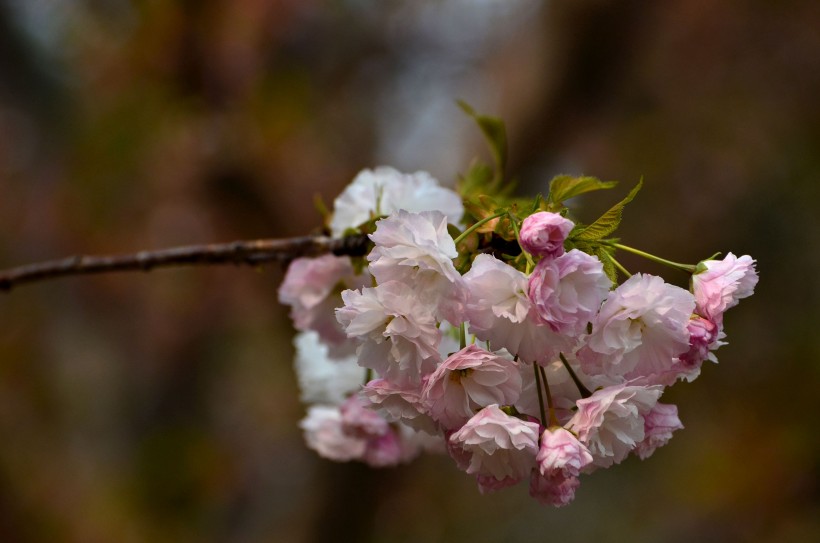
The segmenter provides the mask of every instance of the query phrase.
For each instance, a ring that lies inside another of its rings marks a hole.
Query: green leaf
[[[614,249],[601,245],[595,245],[595,254],[602,263],[604,271],[607,276],[612,282],[613,284],[617,284],[617,270],[611,257],[614,252]]]
[[[617,181],[602,181],[594,177],[584,176],[580,177],[576,177],[568,175],[560,175],[553,178],[550,183],[549,203],[559,204],[571,198],[588,192],[605,189],[611,189],[617,185]]]
[[[572,235],[573,239],[585,241],[594,241],[602,239],[608,236],[614,232],[621,222],[623,209],[628,203],[632,201],[642,187],[643,180],[641,179],[625,198],[611,208],[595,221],[595,222]]]
[[[461,100],[457,100],[457,104],[464,112],[475,120],[485,137],[487,141],[496,164],[496,175],[492,191],[498,190],[501,183],[506,166],[507,158],[507,140],[506,129],[503,121],[498,118],[485,115],[479,114],[468,104]]]
[[[460,176],[457,185],[457,189],[460,195],[465,199],[475,197],[486,193],[486,187],[492,182],[493,176],[493,172],[491,167],[481,162],[473,162],[470,167],[466,175]]]

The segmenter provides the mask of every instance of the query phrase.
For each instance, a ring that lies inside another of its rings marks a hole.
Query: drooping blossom
[[[527,476],[535,464],[535,457],[538,451],[538,440],[539,424],[525,421],[506,414],[496,404],[484,408],[475,415],[460,429],[450,436],[449,441],[470,456],[469,464],[466,469],[466,473],[493,477],[499,481],[509,478],[520,480]]]
[[[369,236],[375,245],[367,258],[370,263],[369,269],[378,282],[399,281],[411,286],[419,298],[436,308],[435,315],[456,325],[462,321],[462,314],[466,293],[462,277],[455,269],[452,260],[458,256],[454,242],[447,229],[447,217],[438,211],[411,213],[400,210],[377,222],[375,232]]]
[[[722,315],[728,309],[738,304],[741,299],[752,295],[759,278],[755,266],[755,260],[747,255],[737,257],[730,251],[723,260],[707,260],[700,263],[696,272],[692,277],[692,288],[697,304],[697,313],[707,318],[718,325],[722,324]]]
[[[342,414],[337,406],[313,405],[308,408],[307,416],[300,423],[307,446],[315,451],[324,458],[336,461],[345,462],[362,458],[367,446],[366,441],[360,438],[347,435],[342,429]]]
[[[355,228],[375,217],[390,214],[401,209],[412,212],[437,210],[443,213],[451,224],[458,224],[462,217],[464,210],[460,195],[451,190],[443,187],[428,173],[421,171],[411,174],[404,174],[390,167],[380,167],[373,170],[362,170],[335,200],[332,220],[329,225],[334,236],[340,238],[348,228]]]
[[[564,243],[575,223],[558,214],[549,212],[538,212],[523,219],[519,237],[522,248],[532,255],[546,257],[557,257],[564,253]]]
[[[598,258],[574,249],[554,259],[542,259],[536,266],[529,278],[528,293],[539,322],[547,325],[555,331],[565,335],[578,336],[585,332],[588,324],[597,313],[608,294],[612,283],[604,272],[602,264]]]
[[[340,408],[342,426],[344,433],[350,436],[366,439],[383,435],[389,431],[390,427],[387,421],[377,413],[366,405],[362,398],[357,395],[352,395],[344,401]]]
[[[329,357],[327,345],[321,342],[316,332],[310,331],[297,334],[294,339],[294,343],[296,351],[295,362],[295,368],[301,395],[302,402],[335,405],[341,404],[347,396],[358,390],[362,382],[364,374],[363,368],[358,365],[356,356],[352,355],[341,359],[334,359]]]
[[[663,387],[659,385],[649,386],[634,386],[623,384],[599,389],[588,398],[577,400],[578,411],[565,426],[577,434],[579,440],[587,447],[593,458],[593,465],[605,468],[621,462],[645,437],[644,424],[644,417],[654,406],[662,393]]]
[[[341,293],[345,305],[336,310],[336,315],[349,337],[363,340],[358,352],[360,366],[374,369],[380,376],[400,385],[419,385],[423,376],[433,371],[439,359],[438,348],[441,336],[429,306],[420,301],[413,290],[402,282],[390,281],[373,288],[366,288],[359,291],[348,290]]]
[[[678,416],[677,406],[669,404],[656,403],[654,407],[644,416],[644,439],[637,444],[635,448],[635,452],[641,459],[645,459],[652,455],[655,449],[664,445],[672,438],[672,432],[684,428]]]
[[[582,469],[592,462],[593,458],[586,446],[579,441],[577,437],[563,427],[545,429],[541,436],[540,448],[536,457],[537,468],[543,476],[548,476],[558,472],[567,477],[577,477]]]
[[[332,356],[345,356],[351,354],[356,345],[351,345],[332,312],[341,302],[339,294],[343,289],[364,286],[369,280],[369,274],[356,275],[349,256],[328,255],[312,258],[297,258],[290,263],[278,293],[280,302],[291,307],[290,316],[296,329],[300,331],[315,330],[324,342],[330,347]]]
[[[551,473],[547,475],[543,475],[536,468],[531,472],[529,492],[530,496],[534,498],[543,505],[548,505],[556,507],[561,507],[567,505],[572,502],[575,496],[575,492],[580,483],[578,476],[567,476],[560,472]]]
[[[510,405],[516,401],[521,391],[521,377],[517,363],[485,350],[475,345],[469,345],[445,359],[429,377],[422,395],[422,400],[429,410],[430,415],[446,429],[455,429],[461,426],[483,407],[491,404]]]
[[[527,278],[525,274],[489,255],[481,254],[474,259],[471,269],[463,276],[469,293],[465,311],[472,333],[481,340],[490,342],[492,349],[506,348],[510,353],[526,362],[547,363],[557,358],[558,351],[572,352],[576,339],[556,333],[549,327],[538,322],[527,294]]]
[[[401,422],[416,430],[424,432],[431,435],[439,433],[438,424],[429,416],[427,408],[423,404],[421,398],[423,385],[413,386],[401,386],[384,379],[375,379],[368,382],[362,389],[361,394],[367,398],[373,408],[383,417],[390,422]]]
[[[629,379],[668,372],[674,362],[675,358],[689,350],[688,324],[694,307],[694,298],[688,291],[666,283],[660,277],[644,274],[636,274],[623,283],[609,295],[592,324],[592,332],[583,348],[578,351],[577,356],[585,372],[589,374],[605,374],[611,376],[624,376]]]

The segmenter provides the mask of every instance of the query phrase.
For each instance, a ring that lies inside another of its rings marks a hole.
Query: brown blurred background
[[[387,164],[409,171],[426,169],[448,184],[484,149],[477,130],[453,103],[458,97],[508,122],[512,170],[521,180],[521,193],[543,192],[554,173],[583,173],[633,184],[644,175],[646,187],[627,211],[621,234],[629,243],[674,260],[692,263],[719,250],[754,255],[762,278],[755,295],[727,314],[728,345],[695,383],[671,388],[664,399],[678,404],[686,429],[644,463],[634,459],[583,480],[574,504],[558,511],[537,506],[522,486],[483,498],[447,458],[426,457],[398,470],[379,471],[322,461],[304,447],[297,424],[302,415],[291,365],[293,329],[275,296],[281,269],[189,269],[56,280],[0,295],[0,541],[13,542],[565,541],[820,541],[820,363],[818,274],[820,270],[820,8],[815,0],[750,1],[518,0],[379,1],[347,0],[0,0],[0,268],[72,254],[121,252],[191,243],[306,234],[321,223],[311,201],[315,192],[330,201],[361,168]],[[587,220],[626,191],[578,202],[577,216]],[[628,268],[682,278],[624,255]]]

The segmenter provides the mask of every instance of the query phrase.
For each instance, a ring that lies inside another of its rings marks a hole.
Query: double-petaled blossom
[[[663,386],[635,386],[622,384],[608,387],[598,390],[589,397],[577,401],[578,410],[566,426],[575,433],[580,441],[587,447],[593,458],[593,466],[605,468],[621,462],[645,437],[645,425],[644,418],[655,405],[663,390]]]
[[[401,386],[384,379],[375,379],[368,382],[362,389],[361,393],[368,401],[371,407],[377,411],[383,417],[390,422],[401,422],[416,430],[422,431],[431,435],[439,433],[437,424],[429,415],[427,409],[422,402],[421,398],[423,385],[413,386]]]
[[[355,275],[350,257],[329,254],[313,258],[298,258],[292,261],[288,268],[278,292],[280,302],[291,307],[290,315],[295,328],[300,331],[312,330],[317,332],[324,343],[330,347],[332,356],[343,356],[351,354],[356,347],[350,343],[333,314],[334,308],[338,306],[341,300],[339,295],[343,289],[363,287],[369,280],[369,274]]]
[[[689,338],[688,325],[695,304],[693,296],[687,291],[664,282],[660,277],[636,273],[610,294],[592,323],[592,332],[583,348],[578,351],[577,356],[584,371],[589,374],[604,374],[614,377],[623,376],[630,380],[668,372],[678,356],[689,350]]]
[[[546,476],[559,472],[568,477],[573,476],[577,477],[584,468],[594,460],[586,446],[580,442],[576,436],[564,428],[557,428],[548,428],[542,433],[539,451],[536,457],[537,467],[541,474]]]
[[[723,260],[707,260],[700,263],[696,272],[692,277],[692,288],[697,304],[697,313],[720,325],[725,311],[738,304],[739,300],[752,295],[759,278],[755,268],[755,260],[747,255],[737,257],[730,251]]]
[[[454,324],[460,324],[466,293],[462,277],[454,267],[452,260],[458,256],[454,242],[447,229],[447,217],[438,211],[412,213],[401,210],[376,223],[376,231],[369,236],[375,245],[368,257],[370,271],[379,283],[398,281],[411,286],[421,300],[435,308],[434,315],[441,320],[445,319]]]
[[[461,219],[464,211],[461,197],[453,191],[443,187],[428,173],[421,171],[411,174],[404,174],[390,167],[380,167],[373,170],[366,169],[359,173],[356,177],[334,201],[334,211],[330,226],[333,235],[337,237],[342,236],[347,229],[355,228],[373,218],[384,215],[389,215],[401,209],[412,212],[436,210],[447,216],[448,223],[457,224]]]
[[[380,376],[400,385],[419,385],[423,376],[433,371],[440,360],[438,350],[441,335],[428,305],[419,300],[412,288],[398,281],[390,281],[373,288],[366,288],[359,291],[348,290],[342,293],[344,306],[336,310],[336,315],[349,337],[361,339],[362,343],[358,351],[358,365],[376,370]]]
[[[531,474],[530,485],[530,495],[535,498],[541,503],[556,506],[562,506],[571,502],[574,498],[575,490],[579,484],[578,476],[583,468],[592,463],[593,459],[588,449],[570,432],[563,427],[545,429],[541,436],[540,448],[536,458],[537,465]]]
[[[465,455],[469,455],[469,464],[466,468],[467,473],[495,478],[498,482],[507,479],[520,480],[527,476],[535,465],[535,457],[538,451],[538,442],[539,424],[522,420],[506,414],[496,405],[490,405],[478,412],[461,428],[449,437],[450,443],[463,451]]]
[[[564,242],[575,224],[558,214],[549,212],[538,212],[525,218],[520,229],[519,240],[523,249],[533,255],[545,257],[557,257],[564,253]]]
[[[561,507],[569,504],[574,499],[576,490],[580,483],[578,477],[572,476],[566,476],[559,472],[546,475],[541,474],[538,470],[533,470],[531,474],[529,492],[530,496],[534,498],[543,505],[548,505],[556,507]]]
[[[317,333],[311,331],[297,334],[294,339],[294,343],[296,351],[295,362],[295,368],[301,394],[301,400],[305,403],[312,403],[334,405],[341,404],[345,398],[359,389],[365,372],[357,363],[357,358],[353,355],[341,359],[329,358],[327,345],[321,342]]]
[[[547,325],[555,331],[565,335],[578,336],[585,332],[588,324],[598,312],[612,284],[604,272],[602,264],[598,258],[574,249],[554,259],[545,258],[538,263],[529,278],[528,293],[539,322]]]
[[[635,452],[641,459],[645,459],[652,455],[655,449],[664,445],[672,438],[672,432],[684,428],[678,416],[677,406],[670,404],[656,403],[652,409],[644,416],[644,439],[636,445]]]
[[[343,429],[341,413],[338,406],[314,405],[309,407],[307,415],[300,423],[308,447],[316,451],[321,457],[342,462],[361,459],[367,447],[366,440],[346,434]]]
[[[469,272],[463,276],[469,292],[465,313],[470,325],[470,331],[479,339],[490,342],[493,349],[504,348],[525,362],[537,362],[545,364],[557,358],[558,351],[572,351],[576,339],[556,333],[549,326],[539,323],[527,295],[528,281],[525,274],[489,255],[480,254],[476,257]]]
[[[430,415],[446,429],[455,429],[461,426],[483,407],[491,404],[508,405],[513,404],[519,397],[521,390],[521,377],[517,363],[472,344],[446,358],[428,378],[422,396],[423,403],[428,407]]]

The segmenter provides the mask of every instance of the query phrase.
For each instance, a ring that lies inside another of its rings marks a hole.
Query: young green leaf
[[[622,218],[622,213],[625,206],[632,201],[642,187],[642,178],[625,198],[611,208],[594,222],[585,228],[580,230],[572,236],[575,240],[590,241],[596,241],[605,238],[614,232],[617,228]]]
[[[584,176],[580,177],[576,177],[568,175],[560,175],[553,178],[550,183],[549,202],[553,204],[559,204],[566,200],[584,193],[598,190],[614,188],[617,184],[617,181],[602,181],[594,177]]]
[[[464,112],[475,120],[485,137],[489,145],[491,152],[496,163],[496,175],[491,188],[490,192],[494,192],[500,189],[501,182],[502,182],[507,160],[507,138],[505,125],[501,119],[485,115],[479,114],[468,104],[462,100],[458,100],[457,104]]]

